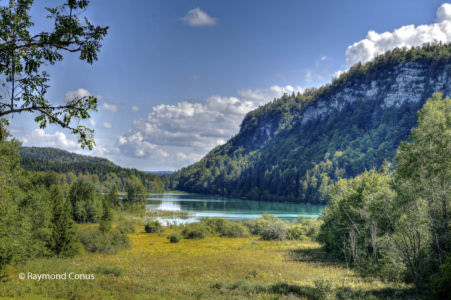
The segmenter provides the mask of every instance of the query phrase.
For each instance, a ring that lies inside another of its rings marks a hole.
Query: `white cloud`
[[[107,129],[111,129],[112,127],[112,125],[111,124],[107,122],[103,122],[103,127]]]
[[[134,104],[131,108],[132,112],[139,112],[140,111],[140,107],[135,105]]]
[[[42,129],[36,129],[25,135],[22,139],[24,145],[28,145],[44,147],[58,147],[74,149],[74,148],[78,148],[78,144],[74,141],[70,139],[68,139],[65,133],[57,131],[53,134],[47,133]]]
[[[436,22],[429,25],[421,25],[416,27],[412,25],[403,26],[391,32],[378,33],[372,30],[369,31],[366,38],[348,47],[346,51],[347,64],[352,65],[359,62],[365,63],[378,55],[398,47],[403,47],[420,46],[425,43],[442,42],[451,42],[451,4],[445,3],[439,7],[436,13]]]
[[[436,21],[439,23],[445,21],[450,21],[451,19],[451,4],[447,3],[445,3],[439,7],[436,13]]]
[[[91,96],[91,94],[86,89],[80,88],[79,89],[71,91],[66,92],[64,97],[66,102],[68,102],[76,98],[81,98]]]
[[[103,108],[108,111],[113,112],[117,112],[118,110],[118,108],[116,104],[115,104],[104,102],[103,104]]]
[[[337,71],[333,73],[333,78],[339,78],[341,74],[342,74],[347,71],[345,70],[346,71],[340,70]]]
[[[193,9],[188,11],[188,13],[182,18],[181,19],[184,23],[190,26],[212,26],[216,24],[216,19],[211,17],[207,13],[203,11],[198,7],[198,8]]]
[[[167,105],[163,104],[155,106],[146,118],[134,121],[133,127],[125,134],[117,139],[117,145],[122,154],[145,159],[154,159],[155,165],[161,164],[161,168],[179,168],[196,161],[214,147],[224,143],[232,136],[238,132],[240,123],[246,113],[286,93],[302,91],[301,87],[281,86],[275,86],[264,89],[250,89],[240,90],[237,97],[212,96],[201,102],[193,102],[183,101],[173,105]]]
[[[89,119],[89,125],[93,127],[97,126],[96,125],[96,123],[94,119]]]

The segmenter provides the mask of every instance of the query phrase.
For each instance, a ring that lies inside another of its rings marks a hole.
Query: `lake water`
[[[248,219],[260,217],[265,212],[276,216],[282,219],[293,219],[301,216],[309,218],[318,217],[325,206],[321,205],[316,205],[261,201],[247,200],[200,194],[178,193],[165,193],[161,194],[153,194],[147,200],[147,210],[157,210],[177,212],[186,212],[190,215],[186,218],[159,218],[159,220],[165,223],[172,222],[181,223],[186,223],[193,222],[205,217],[222,217],[230,219]]]

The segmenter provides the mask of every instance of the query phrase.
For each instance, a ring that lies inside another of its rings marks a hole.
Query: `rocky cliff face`
[[[406,62],[395,66],[389,70],[385,70],[379,74],[377,79],[373,79],[369,81],[365,78],[348,80],[342,87],[336,90],[332,94],[325,96],[319,96],[313,104],[304,106],[302,109],[296,109],[292,111],[291,120],[301,119],[302,124],[306,124],[309,120],[324,119],[330,114],[339,112],[345,107],[355,102],[363,100],[378,103],[381,109],[399,108],[402,104],[409,103],[420,103],[429,97],[435,92],[441,92],[445,95],[451,95],[451,62],[444,65],[432,67],[428,64],[424,64],[416,62]],[[263,115],[259,123],[259,126],[252,138],[255,141],[269,138],[287,122],[282,115],[278,115],[276,119]],[[248,125],[245,118],[241,127],[244,128]]]
[[[357,65],[328,85],[316,90],[310,90],[302,95],[286,95],[248,114],[243,121],[239,133],[224,145],[215,149],[199,162],[175,174],[178,181],[177,188],[188,191],[214,193],[258,199],[272,199],[308,202],[321,202],[326,200],[327,186],[339,177],[355,176],[366,169],[380,166],[385,159],[392,160],[401,140],[405,140],[416,123],[417,112],[428,98],[436,91],[451,96],[451,45],[405,50],[388,53],[365,65]]]

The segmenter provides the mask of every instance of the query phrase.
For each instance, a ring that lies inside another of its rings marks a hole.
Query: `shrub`
[[[315,299],[322,300],[330,300],[335,299],[335,294],[333,290],[332,283],[328,280],[318,280],[314,282],[315,286],[315,290],[314,293]]]
[[[145,227],[145,231],[148,233],[158,233],[163,231],[163,229],[161,223],[157,220],[153,221],[151,221],[146,224]]]
[[[433,293],[436,297],[438,299],[445,299],[448,295],[449,297],[449,293],[451,290],[451,256],[448,256],[445,261],[440,267],[440,271],[439,274],[434,277],[431,284],[431,289]]]
[[[88,228],[86,229],[82,229],[77,232],[77,234],[86,251],[97,253],[116,253],[126,248],[130,247],[130,242],[127,235],[122,233],[117,230],[114,230],[110,232],[103,232],[96,229]]]
[[[265,213],[261,218],[257,218],[246,221],[245,224],[251,234],[258,235],[264,240],[282,240],[287,238],[288,227],[286,223],[274,216]]]
[[[228,223],[225,223],[225,226],[221,228],[220,235],[220,236],[233,238],[234,237],[245,237],[249,235],[249,233],[246,227],[240,223],[236,222],[232,222],[228,221]]]
[[[182,237],[179,233],[173,232],[175,233],[171,233],[167,238],[169,239],[170,243],[178,243],[182,238]]]
[[[221,233],[224,227],[225,227],[231,222],[227,219],[218,217],[215,217],[211,218],[205,218],[201,220],[201,223],[208,227],[209,231],[213,232],[214,233]]]
[[[261,239],[266,240],[282,240],[286,239],[287,235],[287,228],[286,224],[282,221],[279,220],[278,222],[267,222],[260,235]]]
[[[255,218],[245,222],[245,224],[251,234],[256,235],[260,235],[266,225],[267,221],[263,218]]]
[[[240,223],[223,218],[214,217],[212,218],[205,218],[201,220],[201,224],[205,225],[207,227],[208,231],[212,233],[216,233],[223,237],[244,237],[248,235],[248,229]]]
[[[207,235],[209,231],[207,226],[203,223],[191,223],[186,225],[182,232],[183,237],[186,239],[199,239],[203,238]]]
[[[123,234],[131,233],[135,233],[136,228],[135,227],[135,222],[134,222],[130,220],[126,220],[122,221],[117,225],[116,230]]]
[[[289,227],[288,234],[288,239],[303,240],[307,238],[315,240],[318,233],[320,229],[322,222],[320,219],[314,218],[310,218],[308,219],[303,217],[299,217],[299,218],[295,220],[293,225]]]
[[[287,238],[291,240],[308,240],[307,233],[308,228],[304,225],[300,224],[292,224],[288,229]]]

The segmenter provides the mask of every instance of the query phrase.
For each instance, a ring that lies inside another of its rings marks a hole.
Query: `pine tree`
[[[111,223],[112,219],[111,204],[109,201],[109,197],[105,195],[103,202],[103,213],[101,219],[99,223],[99,230],[103,232],[107,232],[111,231],[111,227],[112,227]]]
[[[72,256],[78,253],[79,244],[72,226],[73,222],[71,218],[71,207],[68,201],[65,201],[61,187],[58,185],[52,185],[50,188],[50,198],[53,204],[52,234],[52,236],[48,247],[56,254],[60,256]]]
[[[113,186],[108,195],[107,196],[107,201],[112,204],[110,205],[113,207],[119,207],[120,205],[119,200],[118,189],[116,185],[113,185]]]

